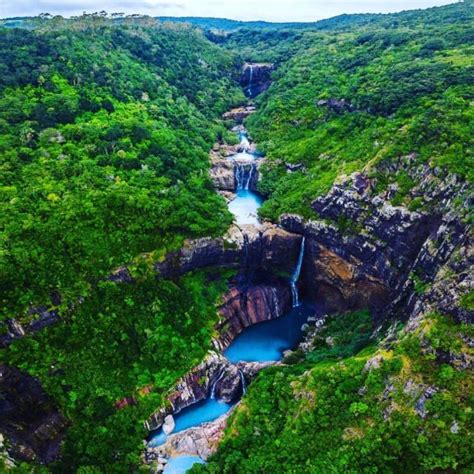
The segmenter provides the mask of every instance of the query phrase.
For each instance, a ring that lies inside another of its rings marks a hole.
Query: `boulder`
[[[167,415],[164,420],[164,422],[162,426],[162,429],[165,434],[168,435],[174,431],[176,425],[174,419],[172,415]]]

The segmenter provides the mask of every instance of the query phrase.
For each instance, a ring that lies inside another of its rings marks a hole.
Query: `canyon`
[[[259,201],[251,201],[254,208],[239,208],[234,223],[223,237],[187,240],[180,250],[168,254],[153,265],[157,278],[175,278],[198,269],[221,268],[236,270],[218,308],[220,320],[215,328],[214,348],[204,361],[179,380],[166,397],[167,403],[150,416],[145,428],[151,433],[158,432],[169,415],[175,415],[209,398],[229,405],[226,413],[204,424],[172,433],[158,446],[146,447],[143,456],[144,462],[159,465],[162,471],[170,458],[182,455],[196,455],[204,460],[216,450],[229,417],[246,389],[262,369],[281,362],[230,362],[224,353],[247,328],[280,318],[289,313],[300,299],[318,305],[317,309],[305,315],[306,324],[314,325],[326,315],[368,308],[373,316],[374,332],[387,322],[416,320],[430,311],[448,311],[459,322],[474,323],[474,315],[461,304],[462,292],[474,288],[472,269],[474,255],[469,227],[454,207],[455,197],[468,193],[467,184],[453,176],[446,180],[441,171],[425,165],[412,166],[416,156],[407,155],[391,166],[390,172],[405,171],[420,183],[411,192],[414,198],[422,197],[427,207],[416,211],[392,204],[394,188],[378,192],[372,170],[364,170],[338,179],[329,192],[313,201],[314,218],[307,219],[291,214],[282,215],[278,223],[261,222],[256,215]],[[36,459],[46,464],[58,455],[60,442],[67,427],[64,417],[30,377],[5,366],[0,379],[10,397],[0,405],[3,415],[0,426],[14,440],[17,458]],[[234,202],[253,200],[257,192],[263,158],[241,123],[256,110],[252,104],[226,112],[222,118],[233,122],[233,131],[241,138],[238,145],[216,143],[210,153],[210,176],[217,191],[225,197],[231,210]],[[58,315],[46,306],[32,309],[35,318],[25,325],[14,319],[9,321],[7,332],[0,337],[3,345],[59,321]],[[245,64],[240,81],[250,98],[267,89],[273,64]],[[119,284],[134,284],[128,266],[122,266],[109,279]],[[421,279],[428,289],[421,294],[416,287],[416,279]],[[463,362],[468,368],[473,366],[467,355]]]

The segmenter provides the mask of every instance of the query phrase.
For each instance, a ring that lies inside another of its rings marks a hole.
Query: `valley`
[[[72,18],[46,16],[3,21],[0,30],[0,206],[0,290],[0,470],[19,472],[92,472],[293,473],[469,473],[473,468],[474,258],[472,243],[473,15],[470,1],[445,6],[383,15],[346,15],[314,23],[276,24],[197,18],[190,21],[132,15],[87,14]]]

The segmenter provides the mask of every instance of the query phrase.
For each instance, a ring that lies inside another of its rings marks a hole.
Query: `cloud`
[[[454,2],[451,0],[393,0],[389,3],[378,0],[226,0],[181,0],[177,3],[158,0],[25,0],[0,0],[0,17],[23,16],[31,16],[45,12],[67,16],[80,14],[84,11],[91,12],[105,10],[109,12],[139,13],[157,16],[161,15],[180,16],[200,16],[223,17],[244,20],[294,21],[312,21],[345,13],[381,12],[381,13],[443,5]]]

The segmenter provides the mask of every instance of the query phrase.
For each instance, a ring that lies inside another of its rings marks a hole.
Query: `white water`
[[[237,224],[241,225],[250,224],[259,225],[258,210],[261,207],[263,200],[259,195],[251,191],[242,189],[237,192],[237,196],[229,204],[229,211],[235,216]]]
[[[241,378],[242,391],[242,395],[245,395],[246,393],[246,384],[245,377],[243,371],[239,369],[240,378]]]
[[[258,210],[263,201],[260,195],[250,190],[257,171],[256,155],[248,152],[250,145],[245,129],[239,132],[240,141],[243,151],[230,157],[235,162],[236,196],[229,204],[229,210],[235,215],[237,224],[248,224],[259,225]]]
[[[293,274],[290,281],[291,288],[292,294],[292,304],[293,308],[300,306],[299,295],[297,284],[300,276],[304,255],[305,237],[302,238],[297,265]]]
[[[216,398],[215,393],[216,395],[216,389],[218,382],[222,379],[225,374],[225,373],[224,369],[217,378],[212,385],[210,396],[211,399],[215,399]]]
[[[243,132],[240,132],[240,143],[244,152],[247,152],[250,146],[250,143],[247,136],[245,132],[241,131]]]
[[[249,65],[250,69],[250,75],[248,89],[248,93],[251,97],[252,93],[252,89],[253,73],[253,65]]]

